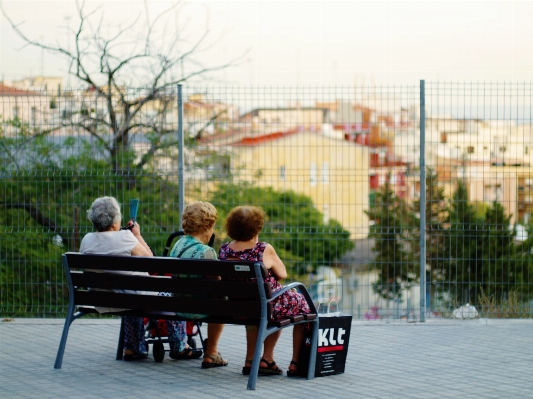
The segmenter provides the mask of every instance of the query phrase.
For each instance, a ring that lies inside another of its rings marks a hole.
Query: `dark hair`
[[[120,205],[114,197],[104,196],[96,199],[92,204],[89,210],[87,210],[87,217],[92,222],[95,229],[99,232],[107,231],[115,223],[120,223],[122,217],[120,209]]]
[[[258,235],[263,228],[265,220],[265,213],[262,208],[254,206],[239,206],[232,209],[227,216],[225,226],[227,233],[233,240],[240,241],[247,241]]]

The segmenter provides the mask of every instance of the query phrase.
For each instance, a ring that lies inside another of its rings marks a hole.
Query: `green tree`
[[[217,189],[212,195],[210,200],[216,207],[219,213],[218,226],[218,231],[223,232],[223,224],[229,211],[234,207],[240,205],[253,205],[262,207],[265,211],[267,216],[266,224],[260,236],[261,240],[272,244],[286,265],[288,270],[297,275],[306,273],[322,265],[330,265],[348,251],[354,248],[354,243],[349,239],[350,234],[342,226],[338,221],[330,220],[324,223],[324,216],[315,207],[310,198],[290,191],[284,192],[278,192],[269,187],[263,188],[255,186],[249,183],[239,183],[239,185],[229,183],[219,185]],[[218,242],[222,243],[228,239],[223,233]]]
[[[451,296],[451,300],[461,304],[468,302],[472,302],[476,299],[470,296],[470,289],[475,286],[476,281],[474,276],[477,274],[477,269],[482,267],[482,263],[477,258],[477,247],[478,241],[481,237],[481,221],[476,216],[476,211],[473,205],[468,201],[468,193],[465,181],[460,180],[457,184],[457,188],[452,197],[450,204],[450,224],[448,238],[448,243],[449,253],[446,257],[448,265],[442,270],[443,289],[448,291]]]
[[[482,225],[482,238],[477,244],[477,257],[479,261],[475,270],[471,270],[477,283],[473,288],[476,299],[481,292],[477,290],[482,289],[484,294],[488,296],[494,295],[497,299],[501,298],[509,293],[510,289],[515,287],[518,278],[521,273],[522,263],[517,256],[517,247],[515,243],[516,230],[511,228],[510,215],[506,215],[503,207],[499,202],[493,201],[486,212],[484,221]]]
[[[524,241],[517,246],[517,251],[515,260],[517,266],[516,289],[523,301],[530,301],[533,297],[533,221],[530,221],[526,227],[527,237]]]
[[[493,297],[498,301],[502,299],[518,286],[520,281],[529,280],[529,270],[531,241],[527,241],[518,247],[515,240],[516,232],[511,223],[511,215],[506,215],[503,206],[497,201],[492,202],[486,209],[483,217],[476,216],[476,208],[469,202],[465,183],[460,181],[451,202],[450,213],[449,246],[449,266],[444,272],[451,296],[460,304],[477,302],[480,296]]]
[[[158,256],[162,254],[166,239],[171,232],[179,229],[178,186],[164,179],[151,176],[139,176],[136,188],[132,191],[123,186],[121,177],[114,174],[110,164],[90,158],[90,147],[76,155],[65,159],[58,163],[54,160],[54,148],[47,148],[49,159],[41,158],[32,153],[25,154],[43,160],[7,173],[5,168],[1,168],[0,190],[8,202],[3,202],[0,208],[0,313],[4,315],[58,316],[63,313],[67,294],[61,262],[61,254],[66,251],[77,251],[82,237],[93,229],[85,214],[94,198],[104,195],[114,195],[122,204],[124,219],[128,217],[128,203],[131,198],[141,198],[138,218],[144,236]]]
[[[371,227],[369,237],[376,239],[373,250],[377,255],[372,264],[373,268],[378,271],[378,279],[373,285],[373,290],[386,300],[401,300],[404,289],[415,281],[418,275],[417,264],[413,257],[411,249],[412,240],[410,232],[414,224],[414,216],[404,201],[395,194],[391,186],[390,173],[385,183],[376,194],[376,206],[365,212],[374,223]]]

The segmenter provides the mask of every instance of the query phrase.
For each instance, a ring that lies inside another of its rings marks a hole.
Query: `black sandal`
[[[260,362],[264,362],[267,366],[268,367],[264,368],[259,367],[259,374],[264,375],[281,375],[283,374],[283,370],[278,367],[275,362],[274,360],[270,363],[263,358],[261,358]]]
[[[180,352],[175,351],[177,352],[170,351],[169,355],[172,359],[179,360],[186,360],[197,359],[201,357],[203,353],[204,352],[200,349],[196,349],[189,347]]]
[[[296,377],[300,376],[299,370],[290,370],[288,367],[287,372],[287,376],[290,377]],[[290,364],[295,365],[293,366],[299,367],[298,362],[291,360]]]
[[[143,352],[139,353],[140,352],[134,352],[136,353],[128,354],[123,354],[123,360],[126,361],[133,361],[145,359],[148,357],[148,353],[147,352]]]
[[[251,371],[251,366],[246,366],[247,363],[252,364],[253,360],[245,360],[245,365],[242,369],[242,374],[245,375],[250,375]]]

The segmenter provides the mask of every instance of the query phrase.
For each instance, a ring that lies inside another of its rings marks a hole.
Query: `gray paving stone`
[[[170,397],[184,392],[193,393],[195,398],[268,398],[287,397],[308,399],[312,397],[345,398],[499,398],[504,397],[533,398],[533,379],[530,374],[533,363],[533,320],[431,320],[426,323],[370,322],[353,322],[346,372],[341,375],[315,379],[311,381],[280,376],[259,378],[256,391],[246,391],[247,378],[241,375],[245,352],[245,329],[239,326],[226,326],[220,342],[220,350],[230,363],[228,367],[205,371],[200,368],[201,360],[175,361],[166,357],[163,363],[155,363],[152,358],[137,362],[119,362],[114,360],[120,321],[112,318],[76,320],[71,327],[61,370],[54,370],[53,365],[63,326],[63,319],[16,319],[12,322],[0,323],[0,398],[75,398]],[[291,359],[291,329],[283,333],[276,349],[276,362],[285,370]]]

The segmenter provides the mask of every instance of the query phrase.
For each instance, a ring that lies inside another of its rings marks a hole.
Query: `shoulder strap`
[[[178,258],[182,258],[181,257],[185,251],[197,245],[204,245],[198,242],[196,242],[194,243],[189,245],[184,248],[178,253],[176,257]]]

